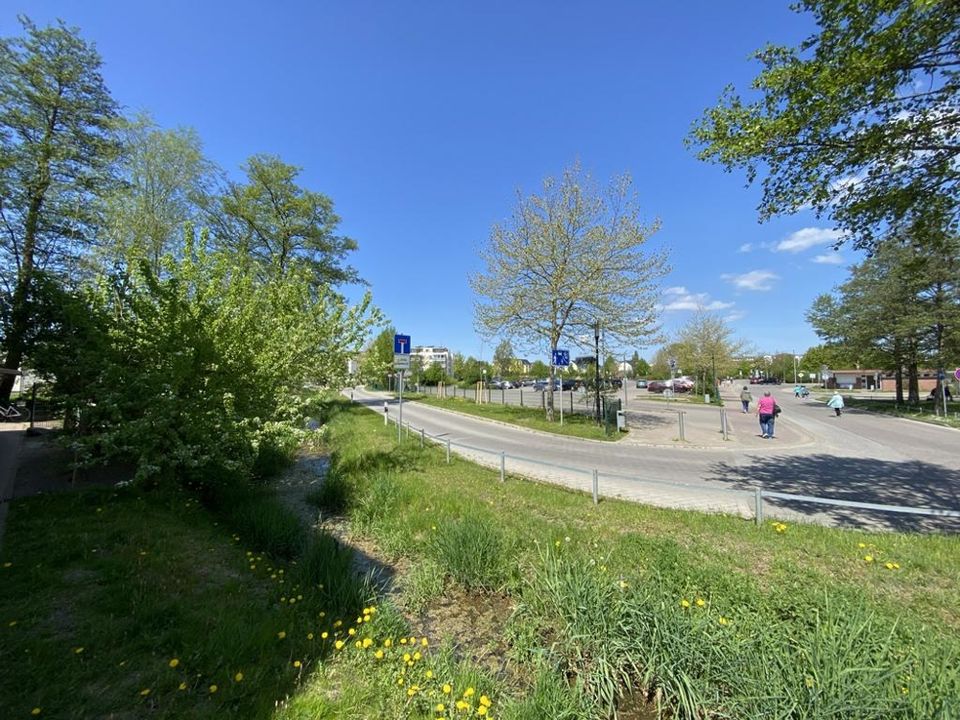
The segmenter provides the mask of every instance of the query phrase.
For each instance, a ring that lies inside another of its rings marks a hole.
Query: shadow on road
[[[922,462],[891,462],[866,458],[842,457],[821,454],[798,457],[788,456],[770,456],[758,461],[745,472],[744,468],[724,462],[713,464],[704,480],[723,483],[734,488],[748,490],[759,487],[765,490],[840,500],[920,508],[960,511],[960,471]],[[769,504],[810,515],[819,515],[835,526],[925,532],[938,531],[960,533],[960,518],[934,517],[831,506],[814,503],[769,499]]]

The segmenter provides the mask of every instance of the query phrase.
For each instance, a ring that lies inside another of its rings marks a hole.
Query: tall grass
[[[498,529],[480,517],[459,518],[441,525],[434,533],[429,547],[431,555],[453,580],[466,588],[493,590],[501,585],[506,575],[504,564],[505,544]]]

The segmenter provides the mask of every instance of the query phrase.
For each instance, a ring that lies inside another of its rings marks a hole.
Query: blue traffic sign
[[[409,355],[411,351],[410,335],[404,335],[396,334],[394,337],[394,354]]]
[[[565,367],[569,366],[570,362],[569,357],[569,351],[565,350],[554,350],[552,354],[552,363],[554,366]]]

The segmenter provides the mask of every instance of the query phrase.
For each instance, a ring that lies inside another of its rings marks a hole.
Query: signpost
[[[411,344],[409,335],[394,334],[394,367],[399,373],[398,420],[397,424],[398,430],[398,444],[401,440],[403,395],[404,372],[410,368],[410,354]]]
[[[554,366],[560,370],[560,425],[563,426],[563,392],[562,373],[564,368],[569,366],[569,350],[563,350],[555,349],[552,353],[552,361]]]

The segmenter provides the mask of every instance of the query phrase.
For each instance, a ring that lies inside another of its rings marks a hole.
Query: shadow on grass
[[[752,464],[745,481],[743,468],[725,461],[713,465],[705,479],[745,490],[751,490],[757,487],[770,491],[849,501],[908,507],[960,511],[960,472],[934,464],[919,462],[892,462],[880,460],[819,454],[798,457],[772,455]],[[960,518],[936,517],[830,506],[816,503],[782,500],[768,500],[770,504],[810,515],[819,515],[840,527],[926,532],[936,531],[960,533]]]

